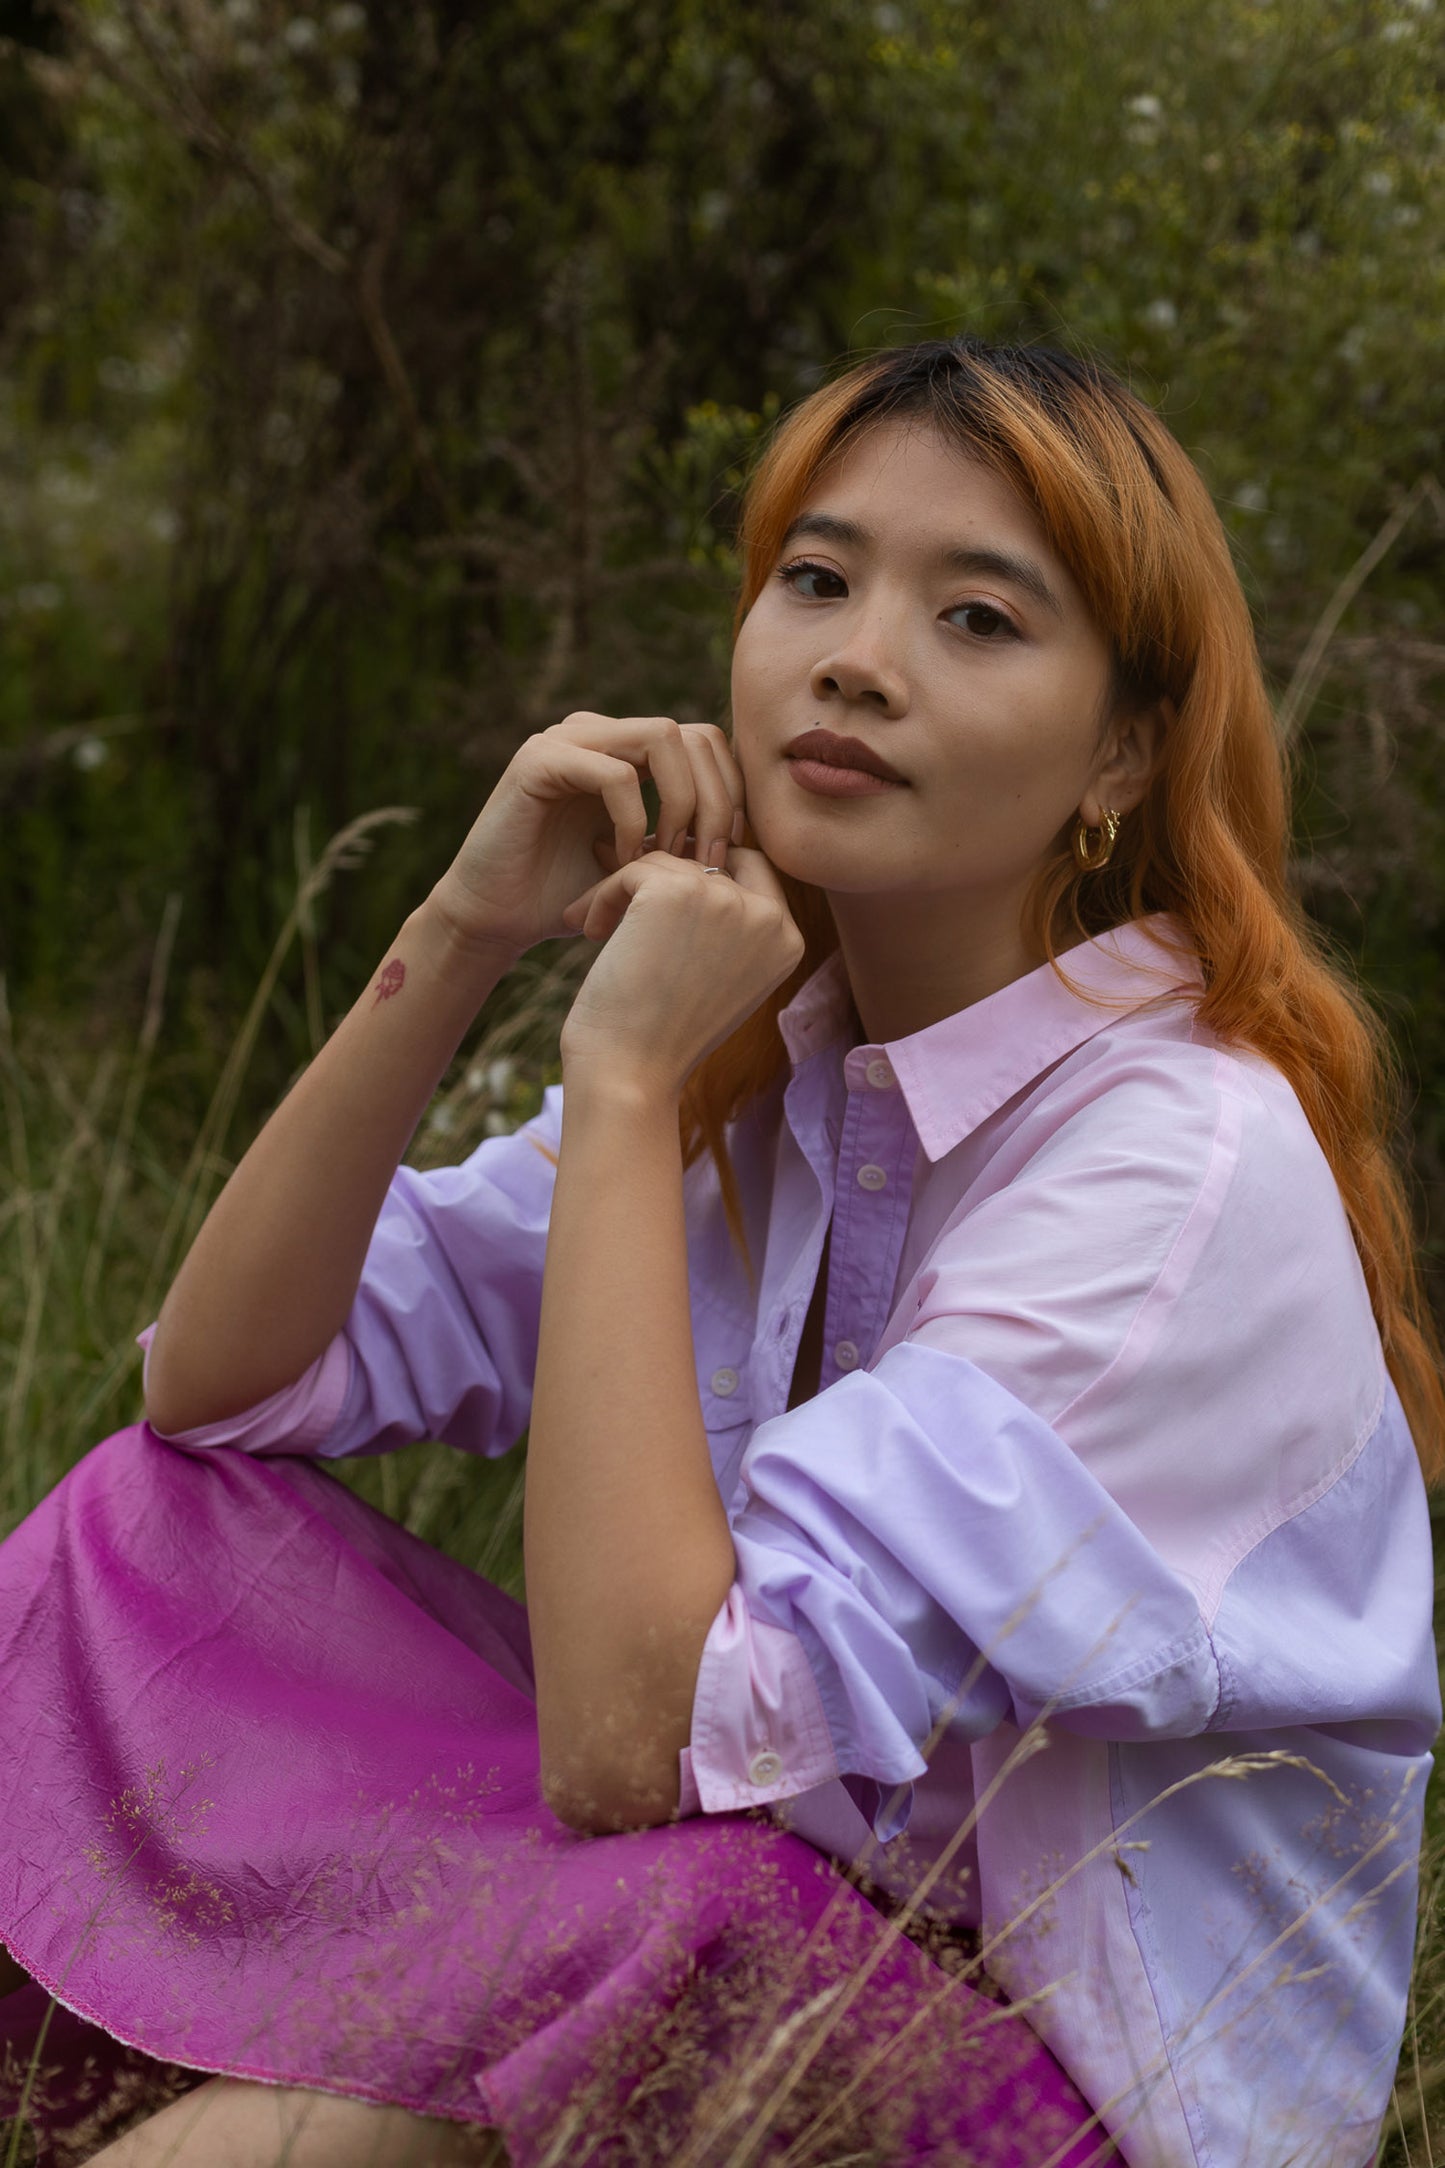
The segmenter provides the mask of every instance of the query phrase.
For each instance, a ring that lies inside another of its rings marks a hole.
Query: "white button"
[[[856,1177],[858,1185],[869,1191],[879,1191],[887,1184],[887,1174],[883,1168],[873,1163],[866,1163],[859,1168]]]
[[[775,1782],[782,1774],[783,1765],[779,1755],[769,1750],[764,1750],[755,1755],[749,1765],[748,1776],[750,1784],[761,1787]]]
[[[880,1058],[876,1058],[868,1062],[865,1073],[868,1084],[875,1089],[884,1090],[892,1088],[896,1083],[895,1073],[888,1062]]]
[[[844,1371],[849,1371],[857,1367],[860,1360],[860,1352],[858,1346],[850,1340],[845,1339],[836,1344],[833,1354],[836,1367]]]
[[[713,1393],[720,1397],[728,1397],[736,1391],[739,1383],[739,1373],[731,1367],[721,1367],[713,1373],[710,1382]]]

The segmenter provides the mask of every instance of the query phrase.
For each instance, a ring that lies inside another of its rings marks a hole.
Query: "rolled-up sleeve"
[[[793,1796],[837,1772],[887,1841],[907,1825],[911,1783],[925,1773],[928,1740],[941,1724],[976,1739],[1006,1720],[1023,1728],[1039,1717],[1114,1740],[1191,1735],[1208,1728],[1221,1698],[1218,1665],[1196,1598],[1048,1423],[967,1358],[906,1341],[804,1405],[758,1427],[743,1458],[743,1501],[733,1525],[737,1578],[702,1652],[689,1751],[690,1779],[703,1812]],[[811,1718],[815,1702],[826,1727],[826,1745]]]
[[[323,1453],[351,1388],[352,1353],[344,1332],[339,1334],[297,1380],[234,1416],[182,1431],[159,1434],[169,1442],[191,1447],[231,1446],[249,1452]],[[137,1338],[146,1358],[142,1378],[148,1383],[150,1347],[157,1327],[151,1323]]]
[[[561,1088],[550,1087],[538,1116],[508,1137],[487,1139],[460,1166],[427,1172],[399,1167],[379,1214],[351,1311],[341,1332],[298,1380],[238,1417],[176,1435],[173,1442],[197,1446],[232,1445],[257,1453],[311,1453],[327,1458],[386,1452],[419,1440],[435,1440],[487,1456],[503,1452],[518,1440],[529,1418],[535,1373],[546,1243],[561,1122]]]

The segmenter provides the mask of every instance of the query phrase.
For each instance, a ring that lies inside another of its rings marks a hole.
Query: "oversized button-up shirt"
[[[1202,977],[1177,922],[1159,913],[1073,948],[1061,959],[1078,992],[1045,965],[928,1029],[888,1045],[863,1044],[839,958],[818,970],[780,1017],[788,1071],[730,1131],[756,1282],[729,1237],[710,1160],[686,1175],[691,1302],[701,1407],[736,1550],[736,1579],[706,1639],[681,1780],[684,1813],[758,1806],[894,1893],[979,1930],[986,1965],[1086,2092],[1133,2168],[1363,2168],[1384,2114],[1405,2013],[1423,1796],[1440,1709],[1431,1627],[1430,1539],[1424,1490],[1337,1185],[1292,1087],[1269,1062],[1221,1044],[1195,1013]],[[346,1328],[301,1381],[247,1415],[186,1440],[341,1457],[431,1437],[486,1454],[506,1449],[526,1427],[535,1363],[560,1087],[533,1123],[440,1173],[397,1172]],[[830,1229],[820,1392],[787,1409],[799,1341]]]

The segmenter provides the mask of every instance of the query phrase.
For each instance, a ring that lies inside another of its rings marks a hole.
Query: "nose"
[[[892,644],[882,638],[882,627],[861,624],[817,661],[810,672],[810,687],[815,698],[823,703],[836,702],[866,706],[892,719],[902,716],[908,708],[907,679],[892,654]]]

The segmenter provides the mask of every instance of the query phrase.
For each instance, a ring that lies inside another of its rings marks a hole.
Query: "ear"
[[[1080,816],[1090,826],[1097,826],[1105,808],[1123,817],[1142,801],[1161,762],[1165,741],[1178,716],[1173,702],[1166,695],[1154,703],[1121,711],[1109,730],[1091,783],[1080,804]]]

